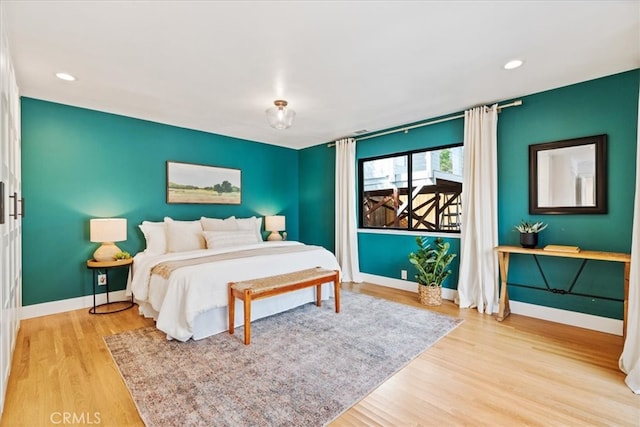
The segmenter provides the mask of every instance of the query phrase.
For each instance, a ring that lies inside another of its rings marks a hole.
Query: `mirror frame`
[[[607,134],[592,136],[538,144],[529,145],[529,210],[530,214],[607,214]],[[595,206],[562,206],[542,207],[538,205],[538,152],[591,144],[595,144],[595,169],[596,195]]]

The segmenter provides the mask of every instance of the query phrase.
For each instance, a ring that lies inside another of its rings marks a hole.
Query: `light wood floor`
[[[466,319],[462,324],[336,420],[331,426],[444,426],[467,425],[515,426],[526,425],[551,426],[640,426],[640,396],[635,395],[624,385],[624,375],[617,369],[617,361],[622,348],[622,337],[615,336],[515,315],[500,323],[492,317],[478,314],[476,310],[461,310],[451,302],[446,301],[434,311]],[[70,425],[75,420],[75,424],[110,426],[142,426],[135,407],[103,341],[102,336],[154,324],[138,316],[136,308],[115,314],[96,316],[80,310],[23,321],[17,342],[1,426],[30,426],[63,425],[65,412]],[[349,289],[420,307],[416,294],[368,284],[342,286]]]

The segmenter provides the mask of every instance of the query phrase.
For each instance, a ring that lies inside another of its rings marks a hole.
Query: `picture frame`
[[[237,169],[206,165],[171,161],[166,161],[166,200],[168,204],[226,204],[237,205],[241,204],[241,170]]]
[[[597,135],[532,145],[529,146],[529,213],[534,214],[607,214],[607,134]]]

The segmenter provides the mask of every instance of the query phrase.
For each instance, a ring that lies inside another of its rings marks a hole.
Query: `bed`
[[[174,221],[168,218],[158,223],[145,222],[140,226],[147,242],[146,250],[136,254],[128,283],[128,291],[132,293],[142,315],[153,318],[157,328],[167,334],[168,338],[183,341],[200,339],[228,330],[228,282],[245,280],[286,273],[318,266],[336,271],[340,268],[334,255],[323,247],[307,245],[295,241],[263,242],[260,234],[261,219],[236,219],[232,217],[224,220],[203,218],[199,221]],[[316,300],[314,287],[256,301],[252,308],[252,320],[275,314]],[[322,286],[323,299],[333,297],[333,288],[330,282]],[[235,327],[243,324],[242,310],[238,304],[236,311]]]

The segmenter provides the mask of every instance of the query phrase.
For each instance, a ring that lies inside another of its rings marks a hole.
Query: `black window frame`
[[[409,233],[422,232],[426,232],[456,234],[460,234],[460,229],[453,230],[449,229],[434,229],[414,228],[412,224],[411,213],[407,222],[407,228],[400,228],[380,226],[364,226],[364,204],[365,200],[364,193],[364,163],[372,161],[406,156],[407,172],[407,183],[408,195],[411,194],[413,179],[413,155],[420,153],[425,153],[452,148],[463,147],[463,142],[451,144],[387,154],[376,156],[358,159],[358,225],[360,229],[369,230],[391,230],[395,232],[405,232]],[[413,212],[413,201],[410,195],[407,199],[408,203],[407,212]],[[464,181],[462,184],[462,192],[464,189]]]

